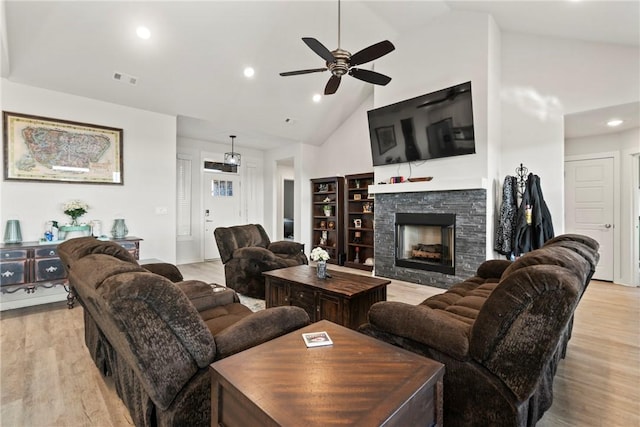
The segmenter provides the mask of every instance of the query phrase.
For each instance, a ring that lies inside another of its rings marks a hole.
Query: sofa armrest
[[[206,325],[186,295],[167,279],[149,272],[131,272],[115,275],[105,280],[99,290],[100,303],[108,314],[108,327],[103,331],[114,347],[136,374],[146,392],[156,405],[162,409],[167,409],[175,397],[191,379],[196,372],[212,363],[215,357],[215,341]]]
[[[469,356],[469,340],[470,326],[467,324],[452,317],[442,310],[436,310],[423,305],[414,305],[398,302],[385,301],[373,304],[368,314],[369,322],[371,326],[384,332],[413,340],[459,360],[467,360]]]
[[[232,259],[246,259],[258,261],[274,261],[279,259],[273,252],[267,249],[260,247],[257,246],[253,247],[247,247],[238,249],[233,252]]]
[[[301,308],[293,306],[282,306],[259,311],[249,315],[243,319],[225,329],[215,336],[216,348],[216,360],[224,358],[308,325],[310,321],[308,314]]]
[[[221,286],[208,284],[198,280],[189,280],[176,283],[176,286],[181,289],[196,308],[200,312],[217,307],[240,302],[238,295],[232,289]]]
[[[484,279],[495,278],[499,279],[502,275],[505,270],[512,264],[512,261],[507,260],[503,259],[486,260],[479,266],[477,270],[476,275]]]
[[[290,241],[281,241],[271,242],[267,249],[277,254],[293,255],[304,252],[304,244],[296,242]]]
[[[175,283],[183,280],[183,276],[179,270],[175,265],[168,263],[150,263],[141,265],[145,269],[151,272],[162,276],[170,280]]]

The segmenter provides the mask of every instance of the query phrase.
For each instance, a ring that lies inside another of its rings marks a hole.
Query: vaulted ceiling
[[[316,93],[321,93],[329,76],[327,72],[288,77],[280,77],[278,72],[324,67],[324,62],[301,41],[301,37],[315,37],[331,50],[337,47],[338,23],[338,2],[334,0],[312,1],[3,1],[2,46],[2,76],[11,81],[177,116],[179,135],[218,142],[228,142],[228,134],[237,134],[237,146],[267,149],[294,142],[320,145],[372,92],[372,85],[345,76],[337,93],[314,103],[311,98]],[[341,47],[352,53],[384,39],[395,40],[400,33],[412,31],[447,13],[460,10],[491,14],[503,31],[638,46],[640,40],[639,1],[354,1],[344,0],[341,5]],[[138,39],[135,30],[140,24],[150,28],[151,39]],[[255,68],[255,76],[249,80],[242,74],[246,65]],[[124,74],[125,79],[118,81],[113,78],[115,72]],[[126,83],[128,75],[136,79],[136,85]]]

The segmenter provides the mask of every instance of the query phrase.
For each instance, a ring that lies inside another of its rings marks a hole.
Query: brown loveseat
[[[552,384],[558,363],[564,355],[571,332],[573,313],[592,276],[599,258],[597,242],[585,236],[563,235],[548,241],[544,247],[526,254],[515,261],[491,260],[482,264],[474,277],[453,286],[444,293],[428,298],[417,306],[396,302],[380,302],[373,305],[368,315],[369,323],[360,327],[362,332],[441,362],[446,366],[444,381],[444,424],[448,426],[533,426],[551,405],[553,394]]]
[[[265,299],[265,279],[262,273],[266,271],[300,265],[308,263],[303,244],[291,241],[281,241],[271,242],[264,228],[259,224],[249,224],[236,226],[215,228],[214,233],[222,262],[225,266],[225,276],[226,286],[235,290],[240,294],[261,299]]]
[[[59,245],[59,254],[67,270],[70,284],[84,310],[85,342],[96,365],[104,375],[113,375],[116,391],[127,407],[136,426],[210,426],[210,363],[307,325],[310,319],[305,311],[296,307],[280,307],[253,313],[240,303],[235,291],[197,281],[181,281],[182,276],[177,268],[169,264],[139,265],[127,251],[114,242],[103,242],[90,237],[68,240]],[[149,270],[158,271],[175,282]]]

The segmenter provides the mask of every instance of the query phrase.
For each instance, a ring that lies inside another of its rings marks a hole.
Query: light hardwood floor
[[[101,427],[133,425],[131,419],[115,392],[112,382],[101,377],[88,354],[83,342],[82,310],[80,306],[68,311],[65,302],[2,312],[0,319],[0,426],[97,426]],[[640,426],[640,289],[594,281],[589,286],[576,312],[573,335],[569,343],[567,358],[561,362],[554,383],[554,404],[539,423],[539,427],[562,426]],[[388,299],[415,304],[443,290],[394,280],[388,289]],[[179,266],[186,278],[201,279],[209,282],[224,283],[222,266],[218,261]]]

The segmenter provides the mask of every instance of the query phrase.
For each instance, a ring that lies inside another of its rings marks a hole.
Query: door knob
[[[612,227],[612,225],[610,224],[605,224],[604,227],[608,229]]]

